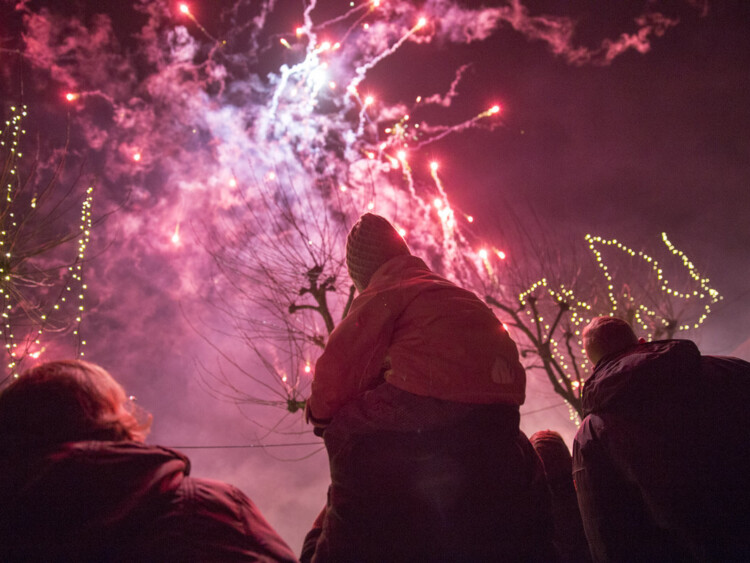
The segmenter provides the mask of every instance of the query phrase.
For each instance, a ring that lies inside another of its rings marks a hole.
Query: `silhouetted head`
[[[552,480],[561,479],[572,480],[572,457],[570,452],[562,437],[558,432],[551,430],[542,430],[531,435],[529,439],[538,455],[542,461],[548,479]]]
[[[67,442],[89,440],[126,440],[143,441],[150,428],[152,416],[137,417],[133,402],[109,373],[99,366],[79,360],[66,360],[45,363],[26,371],[0,394],[0,442],[21,447],[25,444],[31,446],[46,447]]]
[[[594,318],[585,328],[582,335],[585,351],[592,364],[596,365],[601,358],[624,350],[639,343],[638,339],[629,324],[623,320],[613,317],[604,316]]]
[[[367,287],[375,271],[388,261],[398,256],[411,254],[408,247],[403,239],[392,225],[384,218],[374,214],[368,213],[362,216],[352,228],[347,238],[346,251],[346,261],[349,274],[357,290],[361,292]]]

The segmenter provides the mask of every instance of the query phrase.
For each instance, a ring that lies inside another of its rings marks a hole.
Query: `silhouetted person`
[[[529,439],[542,462],[551,494],[554,529],[554,542],[562,562],[583,563],[591,561],[590,551],[584,532],[572,475],[572,459],[570,451],[559,433],[551,430],[542,430],[533,434]]]
[[[583,337],[586,353],[596,369],[583,388],[584,419],[574,441],[574,476],[586,534],[595,561],[750,561],[750,368],[750,363],[735,358],[702,356],[693,342],[685,340],[644,341],[637,339],[627,322],[611,317],[597,317],[584,329]]]
[[[525,377],[515,345],[491,310],[474,294],[433,273],[420,258],[412,256],[406,244],[387,219],[366,213],[353,227],[347,239],[346,266],[359,293],[345,319],[334,330],[316,367],[306,414],[323,434],[329,457],[332,478],[327,509],[306,542],[305,557],[310,555],[310,540],[318,536],[312,561],[490,561],[549,560],[553,555],[549,496],[540,462],[527,438],[519,430],[519,405],[524,401]]]
[[[142,444],[151,424],[151,416],[133,406],[120,385],[102,368],[79,360],[48,362],[25,372],[0,394],[0,561],[68,561],[72,562],[135,561],[161,562],[214,561],[295,561],[296,557],[242,491],[223,483],[189,477],[189,461],[181,452]]]

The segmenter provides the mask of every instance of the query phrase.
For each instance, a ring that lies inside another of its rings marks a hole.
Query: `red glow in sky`
[[[733,307],[719,310],[705,341],[709,353],[731,354],[750,333],[750,255],[747,154],[750,111],[747,66],[750,55],[748,10],[712,8],[706,17],[690,3],[649,2],[649,25],[639,23],[644,2],[591,3],[592,17],[584,19],[570,2],[548,17],[540,9],[511,14],[496,2],[446,2],[453,10],[440,14],[416,11],[414,2],[392,0],[367,14],[324,26],[323,17],[339,17],[320,0],[307,29],[297,3],[276,3],[266,31],[251,23],[266,3],[246,2],[247,14],[228,12],[229,3],[198,0],[192,4],[215,43],[171,3],[163,4],[172,21],[144,28],[146,16],[120,0],[80,0],[60,14],[62,3],[42,0],[17,13],[12,2],[0,9],[6,47],[25,52],[23,85],[32,117],[43,124],[63,122],[70,113],[72,154],[80,155],[96,179],[97,210],[118,209],[105,224],[102,238],[115,247],[98,258],[88,282],[95,307],[84,325],[90,336],[91,359],[106,364],[157,411],[154,440],[176,445],[197,434],[218,442],[255,440],[255,430],[234,409],[195,390],[196,360],[212,363],[216,356],[188,325],[179,307],[193,308],[202,321],[217,313],[202,302],[211,270],[194,240],[196,225],[215,227],[257,196],[257,183],[279,184],[279,198],[287,180],[305,197],[309,178],[331,183],[333,196],[358,202],[355,212],[397,213],[411,244],[421,241],[410,221],[410,187],[429,205],[455,208],[460,225],[470,224],[472,249],[486,244],[500,260],[524,258],[500,237],[488,233],[516,218],[533,234],[540,223],[556,235],[534,243],[555,243],[588,231],[644,242],[665,230],[697,260],[709,261],[708,273]],[[259,485],[251,469],[274,462],[245,451],[238,459],[198,455],[201,469],[238,484],[257,499],[288,540],[298,545],[325,497],[325,460],[312,457],[310,474],[322,490],[313,502],[294,485]],[[359,90],[378,94],[346,101],[345,90],[357,73],[411,31],[411,37],[400,50],[365,69]],[[329,67],[316,66],[318,82],[291,71],[324,39],[336,47],[309,57],[310,66],[325,59]],[[568,424],[567,411],[551,410],[521,419],[533,432],[542,424]],[[439,155],[446,198],[437,197],[430,155]],[[6,100],[17,99],[19,84],[9,79],[0,85]],[[310,216],[318,222],[329,202],[314,199]],[[275,87],[287,80],[274,112],[270,111]],[[300,466],[284,462],[277,474],[297,474]],[[300,371],[298,358],[286,366],[287,373]],[[439,135],[468,120],[473,126]],[[99,25],[93,15],[103,13],[109,25]],[[534,393],[521,412],[533,411]],[[69,13],[85,6],[75,23]],[[176,7],[187,16],[191,11],[184,2]],[[196,422],[196,404],[207,413]]]

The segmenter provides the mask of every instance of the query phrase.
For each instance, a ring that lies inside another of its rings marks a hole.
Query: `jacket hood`
[[[406,279],[410,279],[422,273],[435,275],[422,259],[414,255],[406,254],[391,258],[382,264],[373,274],[369,285],[363,292],[368,290],[372,293],[378,290],[384,285],[388,285],[399,282]]]
[[[653,406],[668,403],[686,404],[702,388],[694,380],[701,375],[701,355],[694,342],[686,340],[664,340],[639,344],[624,351],[601,359],[591,376],[584,385],[582,403],[584,415],[605,410],[619,412],[648,410]]]
[[[93,544],[106,541],[114,528],[125,535],[127,530],[137,533],[152,511],[158,512],[189,471],[189,460],[181,454],[165,448],[130,442],[87,441],[63,444],[53,451],[31,452],[0,460],[0,504],[2,511],[0,522],[0,539],[7,534],[40,542]]]

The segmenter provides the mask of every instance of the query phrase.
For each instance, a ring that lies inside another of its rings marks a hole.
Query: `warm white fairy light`
[[[16,183],[20,181],[17,173],[18,161],[23,156],[18,150],[20,137],[24,132],[20,126],[23,118],[26,114],[27,106],[23,105],[20,109],[15,106],[11,106],[12,118],[5,121],[5,127],[0,138],[0,147],[7,147],[8,152],[9,176],[8,181],[5,187],[5,200],[7,204],[3,209],[3,228],[1,232],[0,247],[6,249],[4,253],[4,260],[0,261],[0,278],[4,283],[0,284],[0,292],[4,297],[3,302],[4,336],[9,358],[8,369],[14,377],[18,376],[15,370],[18,363],[15,352],[17,345],[12,327],[11,313],[14,305],[11,295],[12,273],[10,269],[12,257],[11,251],[12,241],[6,241],[5,236],[14,236],[5,224],[5,212],[11,223],[10,227],[14,227],[17,223],[12,220],[14,213],[10,211],[14,198]]]
[[[572,290],[562,285],[554,288],[544,277],[531,285],[516,297],[534,326],[540,330],[542,341],[549,341],[551,353],[571,389],[579,394],[583,383],[577,378],[572,361],[581,374],[590,368],[590,364],[585,356],[581,339],[582,328],[594,317],[592,305],[577,298]],[[601,248],[606,247],[616,249],[630,257],[642,260],[649,268],[660,290],[668,297],[691,301],[705,300],[702,312],[695,321],[674,327],[676,332],[697,328],[704,322],[710,312],[710,305],[722,299],[716,290],[710,287],[708,278],[702,277],[682,251],[675,248],[663,232],[662,239],[670,253],[678,257],[697,287],[689,291],[679,291],[670,283],[664,270],[656,259],[642,252],[637,252],[616,240],[589,235],[585,237],[598,269],[602,272],[609,305],[595,314],[617,316],[625,306],[635,311],[635,322],[646,331],[651,330],[654,322],[666,327],[670,322],[651,307],[636,302],[634,297],[629,294],[618,297],[615,291],[615,282],[609,266],[605,263]],[[544,297],[566,308],[568,325],[580,356],[577,361],[571,355],[561,336],[550,334],[551,326],[544,321],[542,310],[536,303]],[[572,420],[579,421],[575,409],[569,405]],[[565,381],[558,377],[558,383],[565,385]],[[530,306],[533,298],[535,306]]]
[[[85,258],[85,253],[89,243],[93,222],[92,210],[93,206],[93,199],[94,187],[88,186],[86,193],[86,197],[82,204],[80,225],[81,235],[79,239],[78,256],[79,261],[75,265],[75,269],[72,274],[71,285],[75,282],[78,286],[78,314],[76,318],[77,325],[72,333],[77,337],[78,347],[77,352],[80,357],[84,356],[83,348],[87,342],[81,338],[80,329],[85,307],[85,290],[87,286],[84,282],[82,265]]]
[[[641,251],[637,252],[614,239],[606,239],[596,236],[586,235],[586,239],[600,269],[608,282],[608,298],[611,304],[613,314],[617,309],[619,304],[614,289],[612,277],[603,261],[602,253],[599,247],[613,247],[633,258],[638,258],[651,267],[652,274],[658,283],[659,289],[668,296],[679,300],[704,302],[702,312],[694,322],[682,324],[676,327],[676,331],[684,331],[699,328],[711,312],[711,305],[723,299],[716,289],[709,287],[710,280],[700,275],[693,264],[682,251],[676,248],[669,240],[666,233],[662,233],[661,238],[670,253],[678,257],[681,261],[690,278],[697,283],[698,287],[690,291],[683,292],[675,289],[674,284],[670,284],[662,268],[657,260]],[[635,320],[642,329],[649,332],[648,337],[653,336],[650,332],[654,323],[658,323],[666,327],[670,321],[662,316],[658,312],[642,303],[635,304],[631,295],[627,301],[635,305]]]
[[[14,273],[11,269],[14,257],[11,249],[17,237],[22,235],[18,230],[19,223],[16,216],[24,201],[19,195],[22,187],[19,171],[19,161],[23,155],[18,149],[20,138],[25,132],[20,126],[21,120],[28,114],[24,105],[21,109],[11,107],[13,115],[0,136],[0,147],[5,147],[8,152],[6,163],[9,178],[5,186],[5,206],[0,208],[0,215],[4,227],[0,232],[0,248],[4,249],[4,260],[0,261],[0,292],[3,296],[2,314],[3,334],[8,360],[6,365],[11,377],[18,377],[18,369],[24,358],[39,359],[47,349],[42,341],[51,322],[50,313],[61,311],[61,304],[67,304],[73,325],[72,332],[77,341],[77,355],[83,356],[82,346],[86,343],[80,336],[80,327],[85,310],[85,294],[86,286],[83,279],[83,264],[92,229],[93,186],[88,188],[82,204],[78,230],[76,255],[72,264],[66,267],[67,273],[66,282],[57,297],[46,303],[33,315],[31,328],[18,335],[13,327],[14,321],[13,311],[18,307],[18,300],[23,299],[14,288]],[[33,196],[28,203],[31,214],[37,210],[39,202],[37,196]]]

